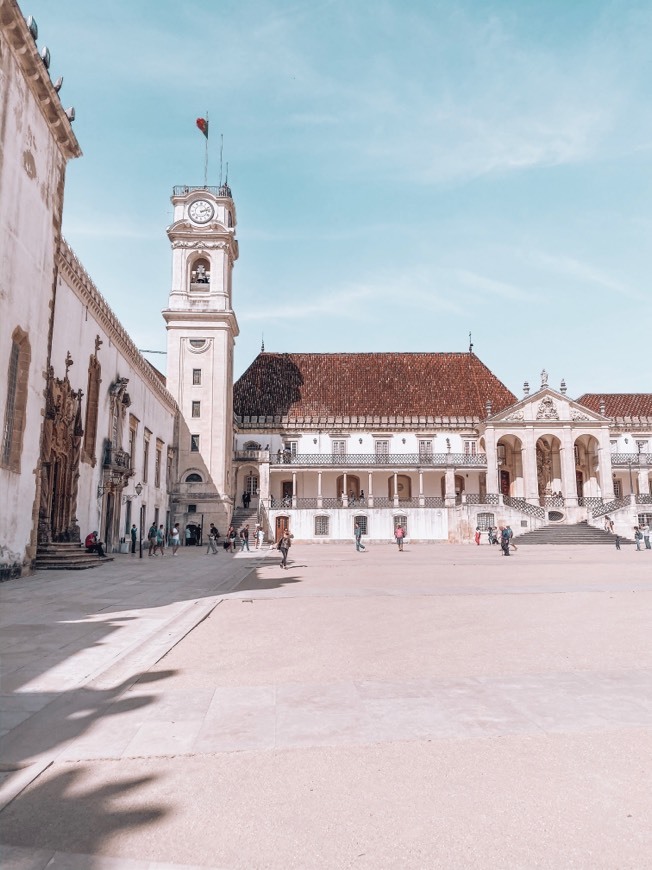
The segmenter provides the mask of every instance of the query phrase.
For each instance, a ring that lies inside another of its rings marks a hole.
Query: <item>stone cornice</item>
[[[25,79],[49,126],[54,139],[65,158],[69,159],[81,156],[81,149],[45,67],[16,0],[0,0],[0,24],[18,64],[24,73]]]
[[[139,373],[147,384],[158,397],[171,411],[176,413],[178,409],[175,401],[144,358],[140,353],[122,325],[104,298],[97,289],[92,280],[66,241],[62,238],[58,258],[59,275],[65,278],[82,303],[88,306],[93,315],[106,331],[111,340]]]

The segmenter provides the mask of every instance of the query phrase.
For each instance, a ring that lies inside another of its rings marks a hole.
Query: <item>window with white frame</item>
[[[327,516],[315,516],[315,536],[329,536],[329,530],[330,518]]]
[[[381,439],[376,439],[375,442],[375,455],[379,457],[387,457],[389,454],[389,440]]]
[[[355,533],[355,527],[357,523],[363,535],[369,535],[368,520],[367,516],[363,515],[358,515],[353,518],[353,528]]]
[[[407,537],[408,529],[407,515],[395,515],[393,518],[393,527],[395,532],[398,527],[401,526],[404,532],[405,537]]]
[[[284,444],[284,451],[289,452],[293,456],[297,455],[298,451],[298,441],[286,441]]]
[[[614,492],[614,498],[618,499],[622,498],[622,482],[619,480],[614,480],[613,484]]]
[[[259,483],[259,476],[254,474],[250,474],[245,477],[244,484],[244,489],[249,495],[254,497],[258,495]]]
[[[611,452],[617,452],[618,448],[618,439],[614,439],[610,441],[610,446]]]
[[[433,445],[432,440],[427,440],[419,440],[419,457],[431,457],[433,454]]]
[[[467,456],[473,456],[477,455],[477,442],[474,440],[464,440],[464,454]]]
[[[335,456],[341,456],[346,455],[346,440],[332,440],[332,454]]]
[[[481,531],[485,531],[489,529],[494,527],[495,523],[495,517],[493,513],[477,513],[477,526]]]

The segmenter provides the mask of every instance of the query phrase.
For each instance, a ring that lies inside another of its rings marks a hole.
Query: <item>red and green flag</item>
[[[196,125],[206,138],[208,140],[209,125],[208,118],[196,118]]]

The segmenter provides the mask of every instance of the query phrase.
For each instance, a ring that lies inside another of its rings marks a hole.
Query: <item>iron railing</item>
[[[529,503],[524,499],[504,495],[503,498],[504,505],[512,508],[535,518],[545,520],[545,511],[543,507]]]
[[[596,518],[607,515],[630,505],[630,499],[629,496],[617,499],[605,504],[604,503],[600,506],[595,507],[592,511],[592,516]]]
[[[451,467],[482,468],[486,467],[486,455],[481,453],[477,454],[450,453],[426,454],[413,453],[399,454],[385,453],[359,454],[296,454],[286,451],[270,455],[270,465],[275,466],[302,466],[317,467],[322,466],[340,468],[380,466],[399,467]]]
[[[499,494],[486,494],[466,493],[466,503],[470,505],[499,505]]]
[[[652,504],[652,494],[638,494],[636,497],[636,504]]]
[[[124,472],[131,472],[131,458],[129,453],[119,448],[115,448],[109,444],[105,447],[103,461],[103,468],[108,469],[115,469]]]
[[[610,453],[612,466],[627,466],[652,465],[652,453]]]
[[[578,497],[578,506],[583,507],[592,508],[596,508],[600,507],[605,503],[602,497],[583,497]]]

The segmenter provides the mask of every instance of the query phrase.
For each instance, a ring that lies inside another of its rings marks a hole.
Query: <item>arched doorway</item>
[[[523,478],[522,445],[521,439],[514,435],[504,435],[497,441],[497,455],[499,492],[504,496],[513,496],[524,497],[525,493]]]
[[[578,498],[587,497],[598,497],[601,493],[601,482],[599,478],[599,442],[593,435],[585,434],[577,438],[574,443],[574,457],[576,492]]]
[[[541,500],[553,497],[556,493],[565,491],[562,481],[561,458],[561,442],[556,436],[549,434],[540,437],[536,443],[537,478],[538,482],[538,493]]]

